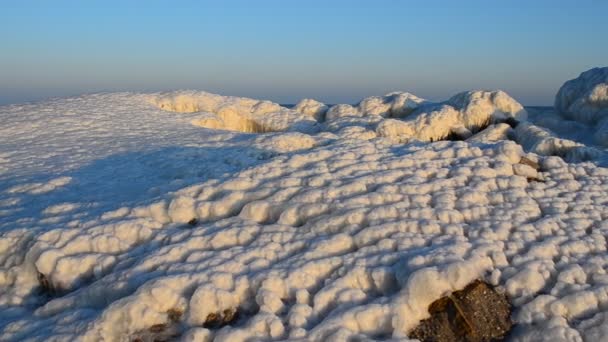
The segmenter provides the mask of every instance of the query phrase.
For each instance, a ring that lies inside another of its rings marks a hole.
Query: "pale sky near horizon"
[[[432,100],[443,100],[460,91],[472,89],[503,89],[525,105],[551,105],[556,91],[563,82],[592,67],[608,65],[607,23],[608,1],[515,0],[502,2],[434,0],[418,1],[244,1],[34,1],[0,1],[0,104],[16,103],[52,97],[104,91],[151,91],[181,89],[198,89],[223,94],[269,99],[281,103],[293,103],[306,96],[330,103],[355,103],[363,97],[401,89]]]

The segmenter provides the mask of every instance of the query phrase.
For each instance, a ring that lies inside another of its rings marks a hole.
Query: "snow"
[[[191,91],[147,94],[131,93],[96,94],[0,108],[0,321],[0,340],[114,341],[171,338],[192,341],[294,340],[343,341],[350,338],[407,340],[408,332],[428,316],[427,305],[477,279],[488,281],[506,293],[514,307],[512,341],[562,340],[602,341],[608,322],[608,169],[604,168],[606,149],[586,134],[597,128],[588,122],[569,120],[555,110],[525,109],[503,91],[473,91],[461,93],[442,103],[433,103],[404,92],[368,97],[356,105],[342,104],[331,106],[307,98],[291,109],[270,102]]]
[[[594,68],[582,73],[575,79],[567,81],[559,90],[555,100],[555,107],[558,113],[564,117],[591,126],[596,144],[603,146],[608,146],[608,67],[602,68]]]
[[[411,139],[423,141],[429,141],[444,140],[453,134],[463,139],[471,137],[472,133],[482,130],[491,124],[498,123],[509,119],[518,120],[523,120],[527,119],[527,113],[520,104],[502,91],[472,91],[460,93],[454,96],[444,104],[433,104],[421,105],[403,120],[387,119],[378,124],[376,131],[379,136],[388,137],[397,142],[405,142]]]
[[[293,109],[298,112],[312,117],[318,121],[322,121],[325,119],[325,115],[329,107],[321,102],[311,99],[304,99],[299,102],[296,105]]]
[[[463,113],[464,126],[470,129],[474,127],[478,128],[486,126],[489,123],[494,123],[511,118],[521,121],[527,119],[527,113],[523,106],[516,101],[503,91],[468,91],[453,96],[448,103]]]
[[[559,90],[555,100],[555,107],[558,112],[568,118],[585,123],[595,123],[608,117],[608,67],[603,68],[594,68],[582,73],[575,79],[567,81]]]
[[[569,161],[575,162],[593,160],[597,160],[601,158],[605,155],[601,150],[567,139],[560,138],[549,130],[532,124],[525,123],[517,126],[514,132],[515,140],[519,142],[525,149],[540,155],[555,155],[560,156]]]
[[[257,100],[246,98],[218,95],[205,92],[179,91],[177,92],[162,93],[151,97],[151,102],[159,108],[163,110],[180,113],[201,113],[192,119],[191,124],[202,127],[252,133],[258,133],[287,130],[291,127],[301,130],[315,131],[316,121],[309,111],[305,116],[297,111],[290,110],[270,101]]]

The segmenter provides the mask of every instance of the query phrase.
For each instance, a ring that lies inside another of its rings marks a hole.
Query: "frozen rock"
[[[353,116],[362,116],[359,110],[351,105],[347,104],[340,104],[330,107],[326,114],[326,120],[328,121],[333,120],[344,117]]]
[[[415,110],[422,105],[430,103],[428,101],[418,97],[410,93],[406,92],[395,92],[384,95],[390,99],[391,107],[391,117],[398,118],[403,118],[409,115]]]
[[[555,109],[565,117],[588,124],[594,124],[608,117],[608,66],[601,68],[593,68],[582,73],[576,78],[565,82],[559,90],[555,99]]]
[[[387,137],[401,141],[406,141],[409,139],[414,139],[424,141],[432,141],[443,140],[455,132],[461,131],[467,128],[462,126],[462,114],[450,106],[444,105],[439,106],[429,107],[426,110],[413,113],[404,120],[388,119],[381,121],[375,132],[380,136]]]
[[[494,142],[504,140],[508,140],[511,133],[512,135],[512,128],[508,124],[502,123],[491,125],[466,140],[472,142]]]
[[[433,141],[449,139],[464,140],[468,138],[474,133],[484,129],[491,124],[512,120],[526,120],[527,113],[521,105],[502,91],[471,91],[458,94],[453,97],[445,104],[428,104],[420,106],[402,121],[394,120],[385,120],[378,125],[376,131],[379,136],[388,137],[397,142],[403,142],[412,139],[424,141]],[[505,135],[509,130],[502,125],[480,136],[476,139],[496,139]]]
[[[479,90],[460,93],[450,98],[447,102],[458,110],[462,112],[463,125],[472,130],[477,131],[481,128],[484,128],[490,124],[506,121],[508,119],[514,119],[520,121],[524,121],[527,117],[527,113],[523,106],[516,101],[503,91],[486,91]]]
[[[358,105],[359,112],[366,116],[371,115],[378,115],[384,117],[404,118],[420,106],[428,103],[428,101],[406,92],[393,92],[382,96],[374,96],[363,99]]]
[[[317,101],[313,99],[304,99],[299,102],[296,105],[293,109],[298,112],[312,117],[319,122],[324,121],[326,113],[328,109],[328,106],[321,102]]]
[[[601,146],[608,146],[608,67],[594,68],[582,73],[576,78],[568,81],[562,85],[557,94],[555,100],[555,109],[564,117],[570,119],[589,125],[593,131],[593,138],[595,143]]]

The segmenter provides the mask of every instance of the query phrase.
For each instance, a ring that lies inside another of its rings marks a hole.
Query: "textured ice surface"
[[[608,169],[599,166],[606,151],[561,125],[586,128],[586,123],[558,120],[560,113],[535,109],[528,113],[504,92],[464,92],[443,103],[433,104],[405,92],[367,98],[356,105],[328,106],[308,98],[290,110],[269,102],[194,92],[154,94],[99,94],[0,108],[0,340],[121,341],[171,338],[189,341],[303,340],[323,341],[407,339],[408,332],[427,316],[428,304],[480,277],[505,291],[514,307],[512,341],[603,341],[608,326]],[[192,125],[201,120],[217,120],[219,131],[210,124]]]
[[[560,88],[555,100],[555,107],[558,112],[566,118],[580,122],[591,126],[593,130],[593,137],[596,143],[603,146],[608,146],[608,67],[602,68],[594,68],[582,73],[580,76],[575,79],[568,81]]]
[[[298,107],[306,113],[301,113],[295,110],[290,110],[272,102],[246,98],[218,95],[205,92],[189,91],[178,91],[176,92],[163,93],[152,96],[151,102],[163,110],[181,113],[200,113],[191,120],[192,125],[215,129],[222,129],[242,132],[259,133],[290,130],[288,129],[306,130],[310,132],[316,132],[317,123],[315,116],[319,116],[322,109],[313,110],[303,104]]]

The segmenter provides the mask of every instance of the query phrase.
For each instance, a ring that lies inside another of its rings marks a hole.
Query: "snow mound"
[[[358,111],[364,115],[379,115],[383,117],[394,117],[398,118],[406,116],[409,114],[421,105],[427,103],[428,101],[406,92],[393,92],[383,96],[374,96],[363,99],[358,105]]]
[[[575,79],[570,80],[564,83],[557,93],[555,101],[555,109],[565,117],[588,124],[592,124],[602,120],[608,117],[608,66],[601,68],[594,68],[582,73]]]
[[[359,109],[349,104],[338,104],[329,108],[326,114],[326,120],[329,121],[337,119],[344,117],[350,117],[348,116],[358,117],[363,116]]]
[[[478,90],[459,93],[447,101],[462,113],[463,125],[470,130],[478,130],[485,127],[490,124],[504,121],[511,119],[519,121],[523,121],[527,119],[527,113],[523,106],[503,91],[486,91]]]
[[[503,122],[518,122],[527,118],[527,113],[519,103],[502,91],[470,91],[458,94],[443,104],[432,104],[422,105],[402,120],[386,119],[378,124],[376,132],[379,136],[387,137],[400,142],[405,142],[413,139],[423,141],[433,141],[451,139],[464,140],[472,136],[472,134],[482,130],[492,124]]]
[[[570,162],[577,162],[595,160],[603,157],[605,153],[595,148],[567,139],[560,138],[548,129],[527,123],[524,123],[517,126],[514,131],[514,139],[528,151],[538,154],[548,156],[559,156]]]
[[[309,135],[297,132],[286,132],[288,133],[279,134],[263,135],[256,139],[255,146],[270,151],[281,153],[287,153],[312,148],[317,144],[317,140]]]
[[[405,92],[393,92],[383,96],[376,96],[368,97],[360,101],[358,105],[354,106],[347,104],[340,104],[332,106],[326,113],[326,120],[329,121],[349,116],[358,117],[373,116],[401,118],[406,116],[420,106],[429,102],[412,94]]]
[[[179,91],[177,92],[163,93],[153,97],[152,102],[159,108],[163,110],[182,113],[204,113],[192,119],[191,123],[197,126],[214,129],[222,129],[250,133],[260,133],[291,130],[310,132],[315,132],[318,128],[315,120],[294,110],[290,110],[272,102],[239,97],[223,96],[205,92],[189,91]]]
[[[271,102],[245,98],[221,96],[204,92],[189,92],[165,93],[154,97],[153,101],[158,108],[165,110],[186,113],[199,113],[190,121],[194,125],[214,129],[224,129],[243,132],[255,132],[294,131],[306,133],[318,133],[322,128],[337,134],[341,138],[369,140],[379,136],[389,138],[395,142],[406,142],[410,140],[431,141],[450,139],[464,140],[491,124],[512,120],[516,122],[526,120],[527,114],[521,105],[502,91],[471,91],[458,94],[443,104],[435,104],[406,92],[395,92],[382,96],[374,96],[363,99],[355,106],[348,104],[338,104],[330,107],[313,99],[303,99],[291,110]],[[324,127],[320,126],[317,122],[324,122]]]
[[[325,121],[325,115],[329,107],[323,103],[312,99],[303,99],[295,105],[294,110],[303,114],[310,116],[314,118],[318,121]]]
[[[441,105],[427,111],[413,114],[405,120],[387,119],[379,123],[376,131],[379,136],[394,138],[402,142],[406,142],[411,139],[415,139],[423,141],[427,141],[442,140],[446,138],[455,130],[462,128],[462,118],[461,113],[450,106],[445,105]]]
[[[594,132],[593,135],[595,143],[602,146],[608,146],[608,67],[602,68],[594,68],[584,72],[578,78],[565,82],[557,93],[555,101],[555,108],[563,117],[577,121],[591,126]]]
[[[508,140],[512,134],[513,130],[511,126],[507,124],[503,123],[491,125],[490,126],[467,139],[468,142],[495,142],[503,140]]]

